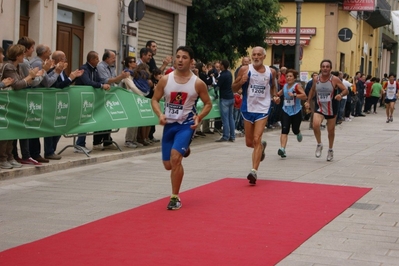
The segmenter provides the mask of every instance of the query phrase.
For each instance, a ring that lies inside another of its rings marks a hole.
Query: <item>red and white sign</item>
[[[278,32],[270,32],[270,34],[280,34],[291,35],[295,35],[296,33],[296,28],[294,27],[281,27]],[[306,27],[301,27],[300,30],[300,34],[313,35],[311,36],[316,35],[316,28],[314,27],[310,27],[304,28]]]
[[[344,0],[343,3],[343,10],[346,11],[374,11],[375,9],[375,0]]]
[[[293,46],[297,43],[296,42],[295,38],[278,38],[276,35],[275,37],[267,39],[266,38],[266,43],[269,45],[281,45],[285,46],[286,45]],[[310,43],[310,38],[306,38],[308,39],[300,39],[300,45],[303,46],[308,46]]]

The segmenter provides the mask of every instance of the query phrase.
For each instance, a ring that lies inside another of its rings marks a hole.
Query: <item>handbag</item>
[[[7,64],[3,64],[1,73],[0,77],[0,81],[2,81],[3,73],[4,75],[4,70],[6,65],[10,63],[5,63]],[[12,88],[10,84],[9,86],[2,88],[0,88],[0,90],[12,90]]]

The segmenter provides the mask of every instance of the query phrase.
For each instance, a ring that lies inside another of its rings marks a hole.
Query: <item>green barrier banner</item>
[[[29,89],[16,91],[0,91],[0,140],[21,139],[73,134],[120,128],[156,125],[160,122],[152,109],[150,99],[135,94],[119,87],[114,87],[107,91],[97,89],[87,86],[72,86],[64,89],[44,88]],[[213,107],[207,119],[220,117],[218,101],[213,100]],[[198,109],[203,108],[203,103],[198,101]],[[163,108],[163,102],[160,107]]]

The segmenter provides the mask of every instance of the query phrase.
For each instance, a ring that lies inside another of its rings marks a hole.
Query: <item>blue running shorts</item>
[[[251,123],[252,124],[254,124],[256,121],[264,119],[268,117],[268,113],[256,113],[246,112],[242,112],[242,115],[243,119]]]
[[[162,161],[169,161],[170,159],[172,149],[176,150],[183,155],[184,155],[187,150],[188,149],[194,134],[195,130],[190,127],[195,122],[191,122],[187,124],[180,124],[176,122],[175,123],[167,124],[164,127],[162,139]]]

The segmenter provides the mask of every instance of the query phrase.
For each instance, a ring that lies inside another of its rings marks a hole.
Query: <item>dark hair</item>
[[[128,56],[124,59],[123,64],[125,68],[129,68],[129,64],[131,60],[136,60],[136,58],[131,56]]]
[[[104,61],[109,58],[110,58],[111,54],[111,51],[110,50],[106,50],[103,55],[102,57],[102,61]]]
[[[322,66],[322,64],[326,62],[330,64],[330,69],[332,69],[332,61],[328,59],[323,59],[325,60],[322,60],[320,64],[320,69]]]
[[[177,48],[176,53],[181,50],[182,51],[187,52],[189,55],[190,59],[193,59],[194,57],[194,52],[191,47],[185,46],[181,46]]]
[[[285,74],[292,73],[295,79],[297,79],[299,72],[294,69],[289,69],[285,72],[287,73]]]
[[[94,51],[90,51],[87,55],[87,62],[89,62],[95,58],[97,55],[98,57],[98,53]]]
[[[161,69],[157,68],[155,68],[154,70],[153,68],[152,74],[151,72],[152,77],[162,74],[162,73]]]
[[[196,63],[196,68],[200,71],[202,71],[202,66],[203,68],[204,64],[205,63],[199,62]]]
[[[221,65],[223,65],[224,69],[227,70],[229,68],[230,64],[228,60],[224,59],[221,61]]]
[[[152,53],[151,49],[150,49],[146,47],[142,48],[141,47],[140,54],[140,58],[144,55],[148,55],[146,54],[151,53],[152,55]]]
[[[138,65],[133,74],[133,78],[137,79],[140,78],[148,79],[150,76],[149,68],[147,64],[143,63]]]
[[[151,47],[152,43],[157,43],[153,40],[150,40],[146,42],[146,47]]]
[[[20,38],[17,43],[18,44],[25,46],[25,47],[27,50],[31,48],[34,44],[35,46],[35,41],[32,39],[26,36],[24,36]]]
[[[375,81],[377,83],[381,82],[380,81],[380,78],[376,78]]]
[[[0,49],[0,53],[4,53],[4,50],[1,46]]]
[[[331,71],[331,74],[338,77],[339,75],[339,71]]]

